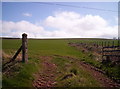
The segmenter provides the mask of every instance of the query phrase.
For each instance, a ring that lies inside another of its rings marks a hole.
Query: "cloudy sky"
[[[2,21],[2,36],[5,37],[21,37],[22,32],[23,33],[27,33],[29,38],[92,38],[90,37],[99,38],[110,38],[117,37],[118,35],[118,3],[116,2],[69,2],[55,2],[57,3],[51,2],[4,2],[2,4],[2,20],[0,20],[0,24]]]

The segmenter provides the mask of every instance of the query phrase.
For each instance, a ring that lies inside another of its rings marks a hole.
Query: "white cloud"
[[[37,26],[27,21],[23,21],[25,20],[18,22],[11,22],[3,21],[3,25],[2,23],[3,29],[2,27],[3,31],[2,34],[5,36],[20,37],[21,37],[22,32],[23,33],[27,33],[28,35],[28,37],[41,37],[46,36],[47,32],[45,32],[44,28],[40,26]]]
[[[24,16],[31,17],[33,15],[29,13],[23,13],[22,15]]]
[[[55,37],[70,37],[68,38],[77,37],[103,37],[110,38],[117,37],[118,33],[118,26],[109,26],[109,24],[106,20],[99,16],[88,15],[82,16],[80,14],[73,12],[69,12],[66,11],[62,12],[58,12],[53,16],[49,16],[42,22],[44,22],[44,26],[47,26],[47,28],[52,28],[57,30],[45,30],[42,26],[31,23],[27,21],[21,21],[17,22],[7,21],[3,21],[3,36],[21,37],[22,32],[23,33],[27,33],[28,35],[28,37],[38,38]]]
[[[114,36],[116,37],[118,33],[118,29],[117,27],[119,26],[115,25],[117,26],[111,26],[107,25],[109,24],[106,20],[101,17],[97,15],[96,16],[90,15],[88,15],[82,16],[77,13],[73,12],[69,12],[65,11],[66,12],[61,12],[57,13],[53,16],[50,16],[46,18],[45,23],[47,26],[52,27],[58,29],[59,29],[59,33],[62,32],[66,33],[70,36],[68,37],[114,37]]]

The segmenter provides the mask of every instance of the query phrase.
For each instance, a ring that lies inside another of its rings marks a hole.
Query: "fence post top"
[[[25,33],[23,33],[22,36],[26,36],[27,38],[27,34]]]

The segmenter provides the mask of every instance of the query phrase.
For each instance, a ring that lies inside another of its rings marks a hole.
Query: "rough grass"
[[[29,60],[27,64],[21,63],[20,63],[14,67],[16,67],[16,69],[13,68],[13,76],[11,76],[7,77],[7,75],[3,75],[3,87],[9,86],[24,87],[32,87],[32,83],[35,78],[34,74],[41,70],[42,67],[41,62],[40,56],[53,56],[55,55],[68,56],[72,57],[77,58],[80,60],[85,61],[93,65],[97,65],[96,66],[100,65],[98,61],[96,61],[92,58],[88,55],[90,54],[85,54],[80,51],[79,51],[72,47],[68,46],[68,43],[71,42],[80,42],[79,38],[78,40],[35,40],[29,39],[28,42],[28,54]],[[97,88],[100,84],[95,80],[94,79],[88,72],[80,68],[80,66],[76,65],[76,62],[72,62],[63,58],[56,57],[52,62],[58,65],[58,69],[60,72],[60,74],[58,78],[56,78],[56,82],[57,80],[58,82],[57,86],[65,86],[69,87],[78,86],[82,87],[89,86],[97,86]],[[2,40],[3,50],[4,52],[9,55],[14,55],[15,51],[21,46],[21,40],[19,39],[4,39]],[[68,73],[74,73],[74,76],[70,78],[66,79],[62,81],[61,80],[66,74],[70,74]],[[75,76],[75,72],[76,70],[76,74]]]
[[[27,64],[21,63],[20,63],[15,66],[11,70],[12,73],[8,73],[11,75],[4,75],[3,73],[3,88],[8,87],[34,87],[32,85],[32,81],[36,78],[32,75],[34,75],[34,73],[38,72],[41,68],[40,60],[36,59],[30,59],[28,63]]]
[[[81,66],[79,64],[79,60],[68,60],[70,59],[56,57],[53,61],[53,63],[55,63],[58,67],[58,72],[60,73],[56,79],[57,83],[57,85],[55,86],[60,87],[86,87],[84,86],[89,87],[100,87],[100,85],[87,71],[81,68]],[[74,75],[65,79],[62,79],[66,76],[71,74],[72,74]]]
[[[101,70],[105,71],[107,76],[119,82],[120,84],[120,64],[115,65],[114,66],[112,61],[108,63],[104,64],[100,61],[95,60],[95,55],[92,54],[92,50],[90,53],[90,50],[87,54],[87,56],[85,52],[83,55],[85,56],[81,57],[82,62],[83,61],[85,61],[85,62],[90,64],[96,67],[101,69]],[[93,42],[93,43],[97,42],[101,44],[99,45],[102,45],[102,42],[107,42],[105,43],[110,42],[110,45],[108,46],[112,46],[113,41],[114,41],[114,45],[117,46],[118,46],[118,40],[95,40],[96,39],[89,40],[85,39],[87,40],[79,40],[81,41],[75,40],[70,40],[70,42],[78,43],[82,42],[83,43],[89,43]]]
[[[6,75],[3,75],[3,84],[4,88],[6,86],[12,86],[16,87],[14,86],[25,87],[30,87],[32,86],[32,82],[34,78],[33,79],[33,75],[36,71],[37,73],[39,68],[39,71],[41,67],[40,66],[40,56],[53,55],[64,55],[68,56],[71,55],[69,56],[79,57],[79,55],[80,53],[73,48],[69,47],[66,40],[28,40],[28,50],[29,62],[26,64],[21,64],[23,63],[18,64],[21,66],[19,70],[14,70],[14,67],[13,70],[14,73],[12,74],[17,74],[13,77],[11,76],[7,77]],[[21,43],[21,40],[15,39],[5,39],[2,44],[3,46],[3,50],[6,54],[10,55],[14,55],[16,50],[20,47]],[[17,67],[18,65],[16,65],[16,69]],[[18,72],[20,73],[15,73]]]

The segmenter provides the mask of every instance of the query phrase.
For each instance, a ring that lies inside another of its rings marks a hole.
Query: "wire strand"
[[[120,12],[120,11],[109,10],[105,9],[95,8],[91,7],[87,7],[83,6],[84,7],[80,6],[70,5],[62,4],[54,3],[50,2],[52,3],[42,2],[34,2],[40,4],[53,5],[64,6],[69,7],[78,8],[91,9],[96,10],[103,11],[116,12]]]

